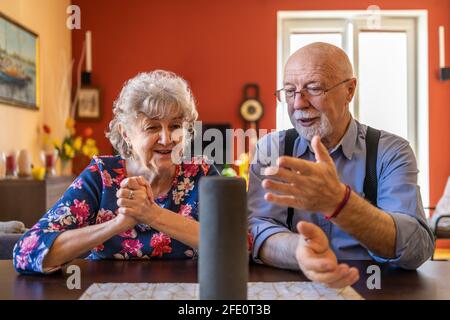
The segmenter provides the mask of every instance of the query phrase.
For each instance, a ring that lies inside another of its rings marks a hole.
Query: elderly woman
[[[126,83],[114,105],[114,117],[110,124],[107,136],[121,156],[95,156],[90,164],[71,185],[59,201],[19,240],[14,249],[14,266],[19,273],[48,273],[56,270],[66,263],[90,251],[88,259],[118,259],[191,258],[195,256],[199,238],[198,209],[198,184],[200,177],[215,173],[204,161],[186,163],[180,161],[184,147],[189,139],[197,113],[193,97],[187,83],[181,78],[172,73],[163,70],[140,74]]]

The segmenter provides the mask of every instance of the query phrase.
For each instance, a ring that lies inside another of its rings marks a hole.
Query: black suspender
[[[377,206],[377,190],[378,186],[376,166],[377,164],[377,159],[378,145],[380,137],[380,131],[367,126],[366,141],[366,171],[363,190],[366,198],[372,205]]]
[[[378,185],[377,180],[377,174],[376,170],[378,146],[380,135],[380,131],[367,126],[366,141],[366,171],[363,190],[366,198],[369,202],[375,206],[377,206],[377,189]],[[295,141],[298,136],[297,132],[293,127],[292,129],[286,130],[284,155],[293,156],[293,150]],[[286,223],[289,229],[292,230],[292,224],[294,209],[290,207],[287,210],[287,218]]]
[[[295,141],[298,136],[298,132],[293,128],[286,130],[285,143],[285,150],[284,154],[289,156],[293,156],[293,152],[294,144]],[[294,210],[292,207],[288,207],[287,212],[288,213],[286,222],[289,229],[292,230],[292,222],[293,218]]]

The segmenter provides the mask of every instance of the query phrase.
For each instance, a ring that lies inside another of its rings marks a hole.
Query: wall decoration
[[[92,86],[84,86],[79,89],[78,94],[78,101],[76,115],[76,120],[99,120],[101,117],[100,91],[100,89],[96,87]]]
[[[33,109],[38,109],[39,95],[39,40],[38,35],[0,13],[0,102],[12,105]]]

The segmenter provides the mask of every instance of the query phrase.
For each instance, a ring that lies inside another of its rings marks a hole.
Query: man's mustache
[[[299,110],[297,110],[293,112],[292,117],[296,120],[303,119],[316,118],[321,116],[320,112],[317,113],[313,112],[306,112]]]

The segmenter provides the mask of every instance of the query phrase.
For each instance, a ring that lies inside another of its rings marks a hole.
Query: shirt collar
[[[349,125],[347,130],[340,142],[330,151],[330,154],[338,150],[340,146],[344,155],[344,156],[350,160],[352,159],[353,154],[355,147],[357,135],[357,127],[356,120],[352,118]],[[297,156],[300,157],[305,153],[308,148],[312,154],[314,153],[309,141],[301,137],[297,151]]]
[[[348,127],[347,131],[344,136],[341,143],[342,150],[345,156],[350,160],[351,160],[355,149],[357,137],[357,133],[358,133],[356,120],[352,118],[350,121],[349,127]]]

